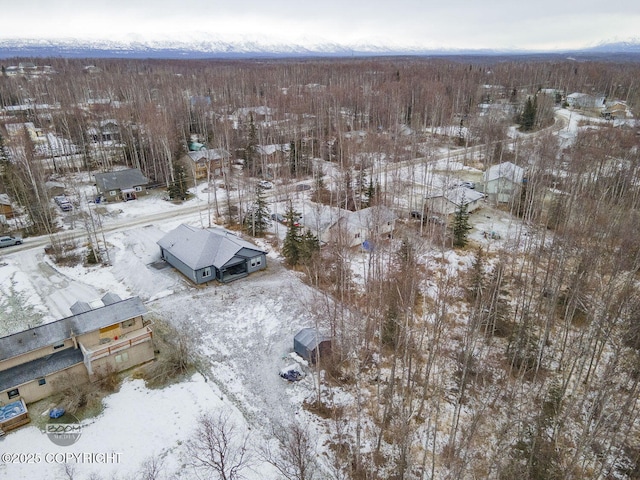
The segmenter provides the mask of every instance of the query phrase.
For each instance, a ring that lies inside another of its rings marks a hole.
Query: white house
[[[510,162],[503,162],[503,163],[489,167],[484,173],[482,185],[480,187],[490,200],[495,202],[504,203],[509,202],[519,191],[524,179],[524,169]]]
[[[601,108],[604,106],[606,95],[599,95],[593,96],[588,94],[576,92],[567,96],[566,100],[569,106],[573,108]]]
[[[473,189],[462,187],[457,187],[449,189],[445,189],[431,193],[425,197],[425,210],[431,213],[442,216],[447,216],[455,213],[462,205],[466,205],[467,209],[469,213],[481,207],[481,202],[485,195]]]
[[[394,230],[396,216],[389,208],[382,206],[374,206],[353,212],[348,211],[329,227],[328,232],[328,238],[333,242],[343,242],[350,246],[369,245],[380,239],[386,239],[391,238]]]

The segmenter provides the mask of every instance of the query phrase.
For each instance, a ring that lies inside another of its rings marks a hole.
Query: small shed
[[[312,362],[310,363],[315,364],[317,360],[323,358],[331,353],[331,337],[318,333],[316,329],[312,328],[303,328],[294,336],[294,352],[306,360]]]

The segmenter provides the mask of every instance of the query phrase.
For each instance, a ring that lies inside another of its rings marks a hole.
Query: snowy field
[[[154,242],[181,222],[200,223],[198,214],[168,220],[158,225],[147,225],[110,233],[106,236],[112,265],[108,267],[55,267],[40,249],[5,254],[0,271],[4,320],[15,317],[17,312],[22,312],[12,326],[12,331],[33,322],[34,317],[46,322],[69,316],[69,306],[77,300],[90,301],[109,291],[124,297],[141,296],[149,311],[147,318],[162,318],[194,333],[194,348],[205,358],[205,370],[188,381],[157,390],[148,390],[140,379],[126,381],[119,392],[107,397],[103,414],[84,422],[81,438],[72,447],[56,447],[36,426],[26,426],[0,440],[0,450],[10,453],[42,453],[87,453],[120,452],[118,464],[76,464],[76,478],[87,478],[93,471],[105,478],[137,478],[143,461],[151,456],[164,457],[164,472],[186,479],[194,478],[192,470],[181,467],[187,462],[184,444],[191,436],[201,413],[228,410],[245,431],[251,431],[250,443],[253,448],[264,443],[266,429],[275,424],[286,425],[297,419],[309,426],[314,420],[302,407],[303,400],[315,391],[311,375],[292,385],[278,376],[279,369],[296,362],[289,355],[293,348],[293,337],[301,327],[314,326],[313,292],[293,273],[283,268],[275,253],[268,254],[268,269],[227,285],[192,286],[173,268],[156,269],[150,264],[159,259],[159,249]],[[63,477],[61,468],[44,462],[37,464],[0,464],[0,477],[15,479],[55,479]],[[278,478],[272,468],[256,460],[246,476],[251,479]],[[147,202],[143,200],[120,205],[121,209],[140,208]],[[155,205],[166,206],[150,199],[145,214]],[[31,411],[31,417],[43,413]]]
[[[270,244],[259,243],[268,253],[268,269],[227,285],[194,286],[172,268],[155,269],[152,265],[160,256],[156,241],[181,223],[202,227],[210,227],[211,211],[206,208],[213,195],[200,184],[192,199],[179,206],[164,200],[161,191],[143,195],[138,201],[99,205],[111,264],[107,267],[56,267],[39,247],[29,249],[30,238],[25,241],[24,249],[6,250],[0,260],[0,336],[71,315],[69,307],[78,300],[89,302],[110,291],[124,298],[140,295],[149,310],[147,318],[162,318],[193,334],[194,348],[205,359],[203,370],[187,381],[157,390],[147,389],[141,380],[126,380],[119,392],[106,397],[104,412],[84,423],[81,438],[71,447],[56,447],[36,426],[26,426],[0,439],[0,451],[13,453],[63,453],[119,453],[117,464],[76,464],[76,480],[98,473],[102,478],[139,479],[142,463],[151,456],[162,458],[166,477],[196,478],[192,470],[184,467],[188,462],[185,444],[192,436],[200,413],[227,410],[245,433],[249,431],[252,449],[267,442],[269,428],[297,421],[312,428],[321,452],[324,438],[320,422],[302,408],[303,399],[313,397],[315,390],[312,374],[290,385],[277,375],[280,369],[295,362],[291,355],[294,334],[301,328],[321,322],[318,294],[305,285],[295,273],[285,269]],[[505,247],[516,249],[533,240],[523,225],[504,212],[487,205],[471,216],[471,239],[489,250]],[[429,164],[402,165],[381,179],[437,187],[480,172],[452,158]],[[0,464],[0,479],[64,479],[60,465],[43,462],[32,464]],[[304,217],[310,216],[309,191],[292,193],[277,185],[271,195],[271,210],[283,213],[289,200]],[[91,195],[90,179],[80,177],[69,180],[82,209],[99,207],[85,202]],[[256,459],[245,473],[249,480],[280,478],[271,466]],[[560,111],[567,125],[557,136],[566,141],[574,137],[578,127],[578,115]],[[61,223],[64,232],[81,233],[83,227],[66,214]],[[450,267],[469,264],[471,251],[461,256],[447,252]],[[365,263],[364,252],[354,253],[354,274]],[[281,240],[287,228],[274,222],[270,230]],[[219,199],[225,199],[224,189],[215,191]],[[31,411],[32,417],[44,413]]]

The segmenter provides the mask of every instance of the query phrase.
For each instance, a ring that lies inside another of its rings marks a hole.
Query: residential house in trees
[[[120,141],[120,129],[117,120],[113,119],[107,119],[99,121],[95,126],[88,129],[87,133],[92,142],[95,143],[110,145],[118,144]]]
[[[505,162],[490,167],[483,173],[483,182],[477,187],[485,193],[490,201],[500,203],[510,202],[519,192],[525,179],[524,175],[525,173],[523,168],[510,162]]]
[[[8,194],[0,194],[0,218],[9,219],[14,218],[14,213],[13,206],[10,199],[9,195]]]
[[[96,186],[98,194],[104,199],[108,201],[125,201],[137,199],[137,195],[144,190],[144,186],[148,184],[148,179],[142,174],[141,170],[136,168],[104,173],[99,173],[95,174]]]
[[[196,284],[200,284],[215,280],[225,283],[241,278],[259,270],[265,269],[267,265],[266,252],[258,248],[254,245],[223,229],[202,229],[183,224],[168,233],[157,242],[161,252],[161,258],[171,265]]]
[[[208,149],[203,144],[196,144],[203,147],[189,152],[181,158],[181,161],[186,168],[191,177],[195,179],[212,178],[223,174],[229,163],[230,153],[222,148]]]
[[[620,101],[613,101],[611,102],[607,102],[605,109],[601,113],[602,117],[613,120],[620,120],[633,117],[627,106],[626,102]]]
[[[238,128],[240,124],[249,122],[252,117],[255,124],[269,122],[272,120],[273,112],[272,108],[265,106],[258,106],[256,107],[245,107],[237,109],[232,113],[230,118],[233,122],[234,128]]]
[[[394,212],[384,206],[375,206],[352,212],[346,210],[340,218],[328,228],[327,233],[329,241],[342,243],[351,246],[364,246],[365,248],[372,245],[378,240],[391,238],[395,227],[395,221],[397,217]]]
[[[0,399],[2,403],[15,402],[21,399],[27,404],[47,397],[57,392],[65,378],[76,384],[97,380],[102,374],[121,371],[154,359],[151,325],[142,318],[147,311],[139,297],[134,297],[123,300],[115,294],[108,293],[99,300],[90,303],[78,301],[70,307],[71,316],[22,331],[0,338]]]
[[[569,107],[576,108],[582,108],[586,109],[595,108],[600,108],[604,107],[606,95],[595,95],[595,96],[583,93],[575,92],[570,94],[566,96],[566,101]]]
[[[424,208],[426,212],[444,217],[454,214],[461,206],[465,205],[469,214],[481,207],[485,194],[469,188],[459,186],[448,189],[440,189],[425,196],[425,201]]]

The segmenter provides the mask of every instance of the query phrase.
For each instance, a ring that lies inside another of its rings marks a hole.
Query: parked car
[[[273,188],[274,184],[266,180],[262,180],[258,182],[258,184],[259,186],[265,189],[269,189]]]
[[[307,184],[298,184],[295,189],[297,190],[295,191],[306,191],[311,189],[311,186]]]
[[[418,211],[411,211],[410,214],[411,218],[422,219],[422,213]]]
[[[465,181],[460,184],[463,187],[471,189],[475,189],[476,187],[475,183],[470,181]]]
[[[271,213],[271,219],[280,223],[285,224],[286,224],[286,220],[281,214],[277,214],[273,213],[272,215]]]
[[[66,196],[62,195],[54,196],[54,200],[61,210],[65,212],[70,211],[74,208],[73,207],[71,203]]]
[[[19,245],[23,243],[23,241],[21,237],[15,236],[4,236],[0,237],[0,247],[6,247],[10,246]]]

